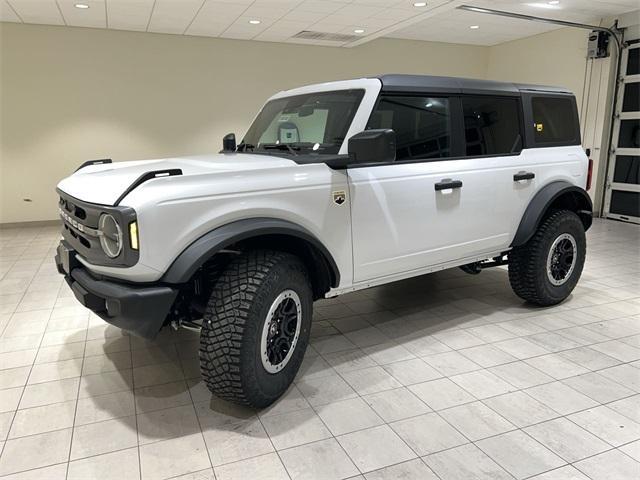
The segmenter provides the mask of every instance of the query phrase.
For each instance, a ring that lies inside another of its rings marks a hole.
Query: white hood
[[[129,186],[143,174],[150,171],[172,169],[181,169],[184,176],[221,172],[255,170],[283,167],[290,167],[296,164],[292,161],[284,158],[265,155],[256,155],[244,154],[219,154],[139,161],[120,162],[90,166],[84,168],[64,179],[58,184],[58,188],[69,195],[85,202],[107,205],[113,205]]]

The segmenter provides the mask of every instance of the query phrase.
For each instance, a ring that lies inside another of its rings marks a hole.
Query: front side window
[[[520,134],[519,105],[518,100],[514,98],[488,97],[462,97],[465,133],[466,151],[466,156],[496,155],[518,153],[522,148],[522,139]]]
[[[239,151],[281,150],[286,153],[305,153],[334,154],[338,153],[364,94],[364,90],[342,90],[344,91],[320,92],[276,99],[267,103],[252,124],[238,148]]]
[[[548,97],[532,97],[532,109],[534,125],[534,139],[536,143],[559,143],[574,144],[579,138],[579,129],[572,100],[568,98]]]
[[[396,160],[429,159],[436,159],[450,156],[451,120],[449,102],[448,98],[412,96],[382,96],[379,101],[369,121],[367,129],[393,129],[396,134]]]

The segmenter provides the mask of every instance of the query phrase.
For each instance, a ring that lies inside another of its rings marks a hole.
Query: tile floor
[[[109,326],[78,305],[51,261],[58,236],[55,228],[0,229],[0,476],[17,479],[215,479],[441,479],[640,479],[640,227],[608,221],[596,221],[589,233],[587,264],[580,284],[568,302],[550,309],[529,308],[511,293],[505,269],[493,269],[472,277],[456,269],[317,303],[312,342],[296,383],[278,403],[261,413],[236,407],[212,398],[199,378],[196,335],[190,332],[164,333],[154,342],[142,341]]]

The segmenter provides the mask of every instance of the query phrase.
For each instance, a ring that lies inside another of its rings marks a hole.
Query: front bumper
[[[111,280],[94,278],[86,268],[77,260],[75,251],[63,239],[58,247],[55,257],[56,265],[59,272],[64,275],[75,296],[83,305],[91,310],[108,323],[139,336],[150,339],[157,335],[169,313],[179,290],[162,285],[140,286],[122,283]]]

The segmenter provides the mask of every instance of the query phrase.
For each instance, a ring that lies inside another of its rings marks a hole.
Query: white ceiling
[[[415,0],[0,0],[0,21],[113,29],[265,41],[308,43],[338,46],[354,46],[382,36],[397,38],[483,45],[493,45],[559,28],[553,25],[494,16],[455,9],[463,4],[579,22],[596,23],[602,18],[624,13],[638,8],[638,0],[560,0],[559,5],[550,5],[547,0],[429,0],[426,7],[414,7]],[[340,41],[306,40],[291,37],[303,30],[350,35],[355,38]],[[81,9],[74,7],[79,3],[86,4],[90,8]],[[249,20],[260,20],[258,25],[249,24]],[[364,33],[355,34],[356,29],[363,29]],[[477,29],[470,29],[470,25],[479,25]]]
[[[389,36],[397,38],[436,41],[441,41],[445,37],[447,42],[468,44],[493,45],[550,31],[561,27],[550,24],[515,19],[478,13],[463,10],[453,9],[394,32]],[[561,0],[558,5],[550,5],[547,0],[470,0],[463,3],[469,5],[535,16],[596,25],[603,19],[638,9],[640,0]],[[470,25],[477,25],[481,28],[471,30]]]

